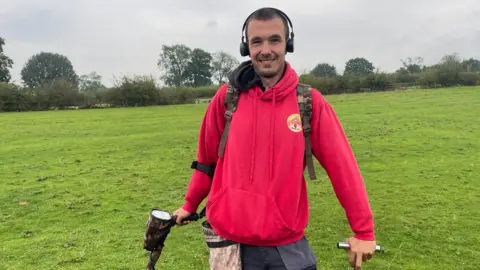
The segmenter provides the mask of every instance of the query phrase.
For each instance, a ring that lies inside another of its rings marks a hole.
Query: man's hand
[[[179,208],[172,214],[177,216],[176,223],[179,225],[184,225],[189,223],[192,221],[185,221],[182,223],[181,224],[181,220],[186,218],[193,214],[187,211],[182,208]]]
[[[360,240],[354,237],[347,238],[347,242],[350,246],[348,251],[349,255],[349,260],[350,266],[354,267],[359,270],[361,269],[362,262],[366,262],[372,258],[376,248],[376,241],[368,241]]]

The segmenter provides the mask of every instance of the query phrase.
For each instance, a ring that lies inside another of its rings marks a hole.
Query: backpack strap
[[[303,127],[302,127],[305,139],[305,153],[304,157],[306,162],[309,174],[311,180],[315,180],[316,178],[313,161],[311,145],[309,136],[311,131],[311,127],[310,123],[312,116],[312,103],[311,86],[306,84],[299,83],[297,86],[297,96]]]
[[[228,83],[226,94],[225,102],[226,110],[225,114],[226,122],[222,136],[220,142],[218,149],[218,155],[219,157],[223,157],[224,152],[225,148],[231,121],[232,120],[232,116],[236,109],[239,96],[239,91],[232,86],[231,83]]]

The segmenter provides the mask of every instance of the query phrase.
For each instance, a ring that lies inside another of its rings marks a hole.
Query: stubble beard
[[[259,63],[258,63],[253,65],[255,72],[261,77],[268,79],[272,78],[276,76],[280,73],[282,72],[283,63],[273,63],[266,69],[264,69],[260,66],[263,64]],[[273,64],[278,65],[276,68],[272,69],[272,65],[275,65]],[[274,60],[277,61],[278,61],[278,59]]]

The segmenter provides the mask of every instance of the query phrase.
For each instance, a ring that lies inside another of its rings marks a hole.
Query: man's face
[[[282,20],[279,18],[275,18],[270,20],[256,20],[254,19],[249,22],[247,33],[249,44],[250,55],[254,69],[260,77],[270,78],[275,76],[283,71],[283,65],[285,57],[286,48],[285,31],[285,27]]]

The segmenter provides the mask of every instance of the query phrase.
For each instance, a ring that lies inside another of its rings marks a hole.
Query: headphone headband
[[[273,10],[274,10],[281,16],[285,19],[286,19],[290,27],[290,31],[289,36],[290,38],[294,38],[293,25],[289,17],[282,11],[276,8],[269,8]],[[244,33],[245,30],[248,22],[252,15],[259,10],[259,9],[250,14],[246,19],[243,25],[242,30],[242,42],[244,42],[245,37],[247,33]]]

